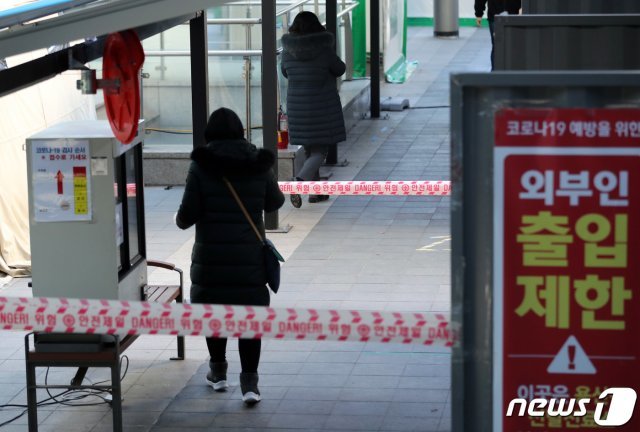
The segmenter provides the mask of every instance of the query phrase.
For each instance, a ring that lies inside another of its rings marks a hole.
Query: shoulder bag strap
[[[223,180],[229,189],[234,198],[238,204],[244,215],[256,234],[260,242],[264,242],[263,238],[256,226],[245,207],[236,192],[234,188],[227,178],[223,176]]]

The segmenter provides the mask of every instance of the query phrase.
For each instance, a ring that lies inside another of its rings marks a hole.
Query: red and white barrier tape
[[[451,186],[449,181],[303,181],[299,182],[293,181],[283,182],[279,182],[280,190],[286,194],[315,194],[338,195],[397,195],[401,196],[416,195],[449,196],[451,191]],[[128,197],[136,196],[136,184],[129,183],[126,188]],[[117,184],[114,187],[117,196]]]
[[[281,191],[286,194],[312,194],[335,195],[396,195],[400,196],[417,195],[448,196],[451,192],[451,185],[449,181],[312,181],[296,182],[292,181],[286,182],[280,181],[279,184]]]
[[[0,297],[0,329],[68,333],[133,334],[156,334],[275,339],[322,340],[399,343],[451,347],[457,336],[457,330],[452,327],[447,316],[439,313],[390,312],[302,309],[280,309],[267,307],[190,304],[165,304],[145,302],[40,298]]]

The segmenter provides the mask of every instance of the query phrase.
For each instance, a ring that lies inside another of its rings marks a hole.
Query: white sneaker
[[[250,391],[246,393],[244,393],[242,398],[243,402],[248,405],[253,405],[261,401],[261,395]]]
[[[240,380],[241,390],[243,394],[242,400],[245,404],[249,405],[253,405],[260,402],[261,398],[260,393],[258,388],[258,384],[259,378],[258,373],[248,373],[242,372],[240,375]]]
[[[229,386],[226,380],[221,380],[214,382],[210,376],[212,374],[207,374],[206,378],[206,382],[209,386],[213,388],[214,391],[219,392],[224,392]]]

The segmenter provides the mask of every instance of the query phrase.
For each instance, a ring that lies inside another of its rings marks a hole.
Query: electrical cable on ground
[[[68,406],[96,406],[111,403],[111,400],[101,394],[105,393],[111,393],[108,389],[102,390],[88,389],[90,390],[76,389],[70,389],[55,395],[50,394],[49,388],[45,388],[49,397],[36,403],[38,407],[55,405],[58,404]],[[7,408],[23,408],[22,412],[14,417],[0,424],[0,428],[7,425],[24,416],[28,411],[28,405],[22,404],[4,404],[0,406],[0,410]],[[129,358],[124,354],[120,359],[120,369],[122,370],[123,361],[126,360],[125,368],[120,379],[122,381],[126,376],[129,366]],[[102,402],[79,403],[70,403],[84,399],[89,397],[96,397],[102,399]],[[47,386],[50,368],[47,368],[45,375],[45,386]],[[104,380],[89,384],[93,385],[99,385],[107,382],[110,380]],[[59,400],[62,396],[64,400]]]
[[[409,107],[409,109],[433,109],[446,108],[450,108],[450,105],[437,105],[433,106],[419,106]]]

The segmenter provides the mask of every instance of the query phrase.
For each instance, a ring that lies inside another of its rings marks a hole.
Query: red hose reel
[[[117,85],[103,87],[104,102],[109,123],[116,138],[124,144],[130,143],[136,135],[140,116],[140,73],[145,57],[143,48],[137,35],[133,29],[110,34],[107,38],[104,46],[103,63],[103,80],[107,82],[116,82]]]

